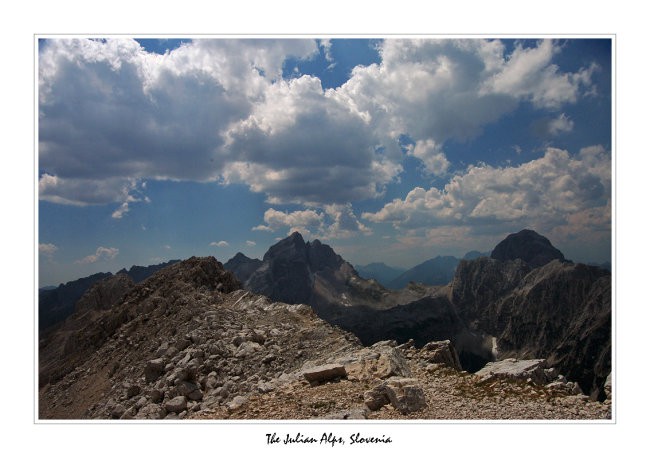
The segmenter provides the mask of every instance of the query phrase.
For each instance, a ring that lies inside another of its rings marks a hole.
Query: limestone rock
[[[347,374],[345,367],[339,364],[326,364],[328,365],[317,366],[303,370],[303,376],[307,381],[317,383],[345,377]]]
[[[231,402],[227,404],[227,406],[228,410],[232,412],[237,410],[241,408],[248,400],[248,398],[244,396],[235,396]]]
[[[126,410],[125,406],[121,404],[116,404],[113,408],[111,412],[111,417],[114,419],[118,419],[122,417],[126,411]]]
[[[501,378],[517,380],[525,380],[530,379],[535,383],[541,385],[546,384],[546,375],[544,371],[546,367],[546,362],[544,359],[520,360],[513,358],[508,358],[503,360],[489,363],[482,369],[474,374],[485,381],[495,378]]]
[[[462,369],[459,357],[454,347],[449,340],[429,342],[419,351],[421,355],[427,362],[435,364],[443,364],[456,370],[461,371]]]
[[[612,377],[611,372],[607,377],[605,382],[604,385],[604,390],[606,397],[606,399],[611,400],[612,398]]]
[[[165,360],[162,358],[158,358],[156,359],[148,361],[145,367],[144,373],[146,382],[150,383],[158,379],[164,372],[165,364]]]
[[[187,409],[187,399],[183,396],[177,396],[172,399],[164,403],[164,407],[168,412],[179,413]]]
[[[376,410],[389,403],[399,412],[404,414],[417,411],[426,407],[426,401],[423,388],[417,379],[398,377],[393,377],[378,385],[371,390],[364,393],[364,402],[370,410]]]
[[[134,418],[139,419],[161,419],[165,417],[165,410],[160,405],[156,404],[147,404],[138,411]]]
[[[384,342],[379,342],[371,347],[360,350],[344,357],[338,359],[337,362],[345,366],[345,370],[349,376],[362,380],[375,378],[384,379],[393,376],[411,377],[411,372],[407,362],[402,352],[398,349]]]

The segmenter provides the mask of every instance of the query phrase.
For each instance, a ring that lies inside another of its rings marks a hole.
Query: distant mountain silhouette
[[[480,257],[486,257],[490,256],[490,252],[480,252],[476,250],[473,250],[468,252],[464,255],[462,259],[467,260],[471,260],[476,259]]]
[[[407,270],[406,269],[393,267],[389,266],[382,262],[376,262],[365,265],[356,265],[355,268],[358,273],[362,278],[369,279],[373,279],[385,286]]]
[[[408,270],[387,284],[388,288],[398,289],[406,287],[410,281],[429,285],[445,285],[451,281],[459,261],[458,258],[451,256],[438,256],[422,263]]]

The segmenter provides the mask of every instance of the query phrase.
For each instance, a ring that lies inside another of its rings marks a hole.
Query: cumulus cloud
[[[319,212],[311,209],[288,212],[279,211],[273,208],[268,209],[264,215],[265,225],[256,226],[252,230],[275,232],[279,230],[285,230],[287,235],[297,231],[307,238],[315,237],[324,239],[341,238],[347,238],[360,234],[369,235],[373,233],[369,228],[359,221],[354,213],[351,203],[345,204],[333,204],[324,206],[324,211]]]
[[[101,246],[96,249],[95,254],[89,255],[79,260],[75,261],[76,264],[89,264],[94,263],[100,261],[104,261],[114,259],[119,253],[119,249],[115,248],[106,248]]]
[[[59,203],[74,204],[122,202],[120,191],[123,180],[149,178],[203,181],[218,179],[224,163],[222,132],[233,122],[247,117],[253,104],[282,72],[282,63],[286,56],[306,57],[318,51],[315,41],[306,40],[196,40],[164,55],[148,53],[133,40],[123,39],[95,40],[71,40],[58,39],[47,41],[39,53],[39,164],[43,174],[56,179],[59,193],[46,197]],[[44,182],[51,188],[54,180]]]
[[[444,176],[450,167],[450,163],[442,150],[441,146],[435,143],[435,141],[431,139],[417,141],[414,145],[409,145],[406,153],[421,160],[427,173],[434,176]]]
[[[575,157],[564,150],[548,148],[543,157],[513,167],[471,166],[466,172],[454,175],[442,190],[434,187],[427,190],[417,186],[403,199],[395,199],[376,212],[365,212],[362,217],[375,223],[388,222],[398,229],[428,229],[431,236],[439,226],[465,227],[473,232],[501,233],[505,230],[526,227],[535,227],[540,230],[579,234],[585,227],[585,220],[600,226],[602,231],[610,231],[611,181],[611,156],[602,146],[583,148]]]
[[[344,205],[328,205],[324,207],[327,214],[334,222],[326,229],[322,237],[326,239],[337,238],[347,238],[359,234],[368,235],[372,235],[372,230],[359,221],[353,211],[352,205],[348,203]]]
[[[221,247],[228,247],[229,245],[229,243],[225,241],[222,240],[218,242],[212,242],[208,245],[210,246]]]
[[[55,245],[51,243],[40,243],[39,246],[39,254],[41,254],[49,258],[51,258],[58,249],[59,248]]]
[[[246,243],[247,246],[251,247],[256,246],[256,242],[254,241],[247,240]]]
[[[514,50],[501,64],[498,72],[490,76],[482,86],[482,92],[486,94],[493,93],[506,94],[531,101],[535,105],[546,108],[557,108],[564,103],[576,101],[581,90],[591,91],[591,77],[597,67],[592,65],[575,73],[561,73],[557,65],[552,64],[552,57],[562,50],[554,41],[543,40],[538,43],[536,47],[524,48],[521,44],[517,44]]]
[[[252,229],[273,232],[283,228],[288,228],[287,235],[296,231],[300,232],[304,235],[310,234],[322,227],[323,221],[323,214],[312,210],[306,210],[290,212],[284,212],[269,208],[264,214],[264,221],[267,225],[260,225]]]
[[[415,143],[409,154],[421,160],[427,175],[443,176],[451,166],[441,147],[449,139],[468,139],[525,101],[539,108],[555,110],[593,90],[590,77],[597,68],[592,65],[573,73],[562,72],[552,61],[562,48],[548,39],[527,47],[518,43],[511,53],[500,40],[385,40],[380,46],[381,63],[355,67],[348,81],[339,88],[323,90],[319,78],[307,75],[283,80],[282,66],[289,56],[307,59],[322,51],[327,59],[331,58],[330,40],[251,40],[197,39],[163,55],[146,52],[136,41],[127,39],[91,40],[47,39],[39,51],[39,198],[62,204],[80,205],[118,203],[112,217],[123,218],[133,203],[144,199],[144,188],[135,194],[133,185],[146,179],[205,181],[246,184],[253,192],[266,194],[269,203],[294,203],[318,208],[382,196],[388,184],[397,180],[402,169],[403,154],[398,139],[407,134]],[[552,129],[566,131],[570,120],[560,117]]]

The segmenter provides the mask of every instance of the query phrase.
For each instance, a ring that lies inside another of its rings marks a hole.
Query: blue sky
[[[49,39],[39,42],[39,140],[39,285],[57,284],[93,273],[199,255],[213,255],[224,263],[238,251],[260,258],[269,245],[297,229],[308,239],[320,238],[353,264],[381,261],[406,268],[437,255],[461,255],[473,249],[488,251],[507,234],[529,227],[548,237],[569,258],[581,261],[608,261],[611,253],[611,42],[606,39],[513,40],[351,39],[116,39]]]

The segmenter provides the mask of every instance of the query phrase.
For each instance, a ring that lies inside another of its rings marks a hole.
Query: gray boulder
[[[428,362],[434,364],[443,364],[456,370],[461,371],[462,369],[458,354],[449,340],[439,341],[430,342],[423,346],[419,354]]]
[[[164,404],[165,409],[169,412],[177,413],[183,412],[187,407],[187,402],[185,396],[177,396],[167,401]]]
[[[158,358],[153,360],[149,360],[146,364],[144,372],[146,382],[149,383],[156,381],[164,372],[165,366],[165,360],[162,358]]]
[[[418,380],[413,378],[392,377],[364,394],[364,401],[367,407],[371,410],[376,410],[389,403],[397,410],[401,413],[405,414],[417,411],[425,408],[427,404],[424,392]]]
[[[531,379],[533,383],[544,385],[547,381],[547,377],[545,372],[546,366],[546,360],[542,359],[524,360],[520,360],[513,358],[508,358],[503,360],[488,363],[485,367],[475,373],[483,381],[491,380],[495,378],[501,378],[515,380],[526,380]]]
[[[328,364],[326,365],[318,366],[303,370],[303,375],[305,379],[311,383],[315,383],[327,381],[347,376],[347,373],[345,367],[339,364]]]

